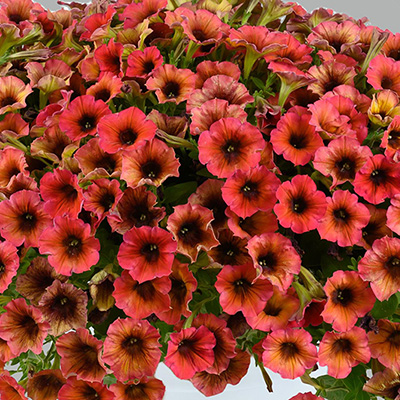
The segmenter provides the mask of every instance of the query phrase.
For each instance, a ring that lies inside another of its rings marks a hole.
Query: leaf
[[[172,206],[186,203],[189,196],[196,190],[197,186],[197,182],[193,181],[182,183],[169,187],[164,190],[164,201],[162,202],[172,205]]]
[[[347,388],[351,391],[355,393],[361,390],[365,382],[363,378],[366,374],[365,368],[361,365],[357,365],[359,366],[354,367],[348,377],[342,379],[342,381],[346,387]]]
[[[375,304],[371,312],[372,316],[376,319],[388,318],[389,317],[393,315],[398,307],[399,301],[398,297],[394,294],[387,300],[386,301],[382,301],[376,300]]]

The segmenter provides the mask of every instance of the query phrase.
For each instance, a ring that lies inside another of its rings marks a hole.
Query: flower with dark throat
[[[70,276],[73,272],[80,273],[88,270],[99,261],[100,242],[95,237],[91,236],[90,224],[85,224],[82,220],[70,218],[69,216],[55,217],[54,222],[54,226],[46,229],[42,234],[39,241],[39,249],[41,254],[49,254],[48,258],[50,265],[54,267],[57,272],[63,275]]]
[[[140,379],[145,376],[153,376],[155,372],[161,357],[160,344],[159,342],[160,336],[156,328],[152,327],[147,320],[137,321],[130,318],[122,319],[118,319],[112,323],[108,329],[106,338],[104,342],[104,351],[102,356],[102,360],[109,365],[118,380],[123,381],[133,379]]]
[[[139,380],[130,381],[126,383],[118,382],[110,386],[110,390],[115,398],[119,400],[137,400],[141,399],[154,400],[163,400],[165,392],[165,387],[161,380],[153,377],[144,377]]]
[[[81,139],[89,135],[94,136],[96,132],[97,126],[102,117],[111,113],[111,112],[107,105],[101,100],[95,100],[93,96],[88,95],[84,95],[76,98],[69,104],[68,108],[64,110],[60,117],[59,124],[62,131],[66,132],[67,136],[73,141]]]
[[[61,371],[56,369],[51,369],[47,370],[43,370],[35,373],[32,377],[28,378],[27,387],[27,393],[32,400],[57,400],[59,391],[66,381],[66,380]]]
[[[58,393],[58,400],[72,400],[76,399],[95,400],[114,400],[114,394],[104,385],[98,382],[89,382],[78,379],[74,376],[70,376]]]
[[[376,372],[367,382],[363,387],[363,391],[385,397],[389,399],[400,400],[400,372],[385,368],[383,371]]]
[[[368,344],[368,340],[365,330],[355,326],[351,330],[342,333],[330,332],[326,332],[319,345],[319,350],[318,361],[321,366],[328,365],[328,374],[337,379],[342,379],[347,377],[350,373],[353,367],[360,363],[368,363],[371,357],[371,353]]]
[[[214,348],[216,344],[216,340],[214,335],[205,325],[198,328],[193,327],[184,329],[177,333],[171,333],[166,356],[164,362],[179,379],[189,379],[193,377],[196,372],[203,371],[212,366],[214,362]]]
[[[26,99],[29,94],[32,93],[32,89],[30,85],[26,84],[20,79],[14,76],[2,76],[0,79],[0,115],[6,114],[8,112],[12,112],[26,107]]]
[[[127,59],[128,66],[126,72],[126,76],[131,77],[147,78],[151,75],[155,69],[161,66],[163,62],[163,58],[160,52],[156,46],[150,46],[145,48],[142,50],[135,50],[130,53]]]
[[[138,228],[134,227],[124,234],[122,243],[118,253],[118,261],[122,268],[129,270],[132,277],[140,283],[153,279],[155,277],[167,276],[171,273],[171,269],[177,245],[172,236],[169,232],[158,227],[152,227],[145,226]]]
[[[167,229],[172,233],[177,243],[177,251],[189,257],[194,263],[200,250],[208,251],[212,248],[217,246],[219,243],[215,236],[211,226],[211,222],[213,219],[212,211],[204,207],[197,204],[192,205],[189,203],[174,207],[174,213],[171,214],[168,219]]]
[[[0,243],[0,293],[3,293],[7,288],[16,274],[19,267],[19,258],[17,252],[17,248],[9,242],[5,241]]]
[[[0,374],[0,392],[5,400],[25,400],[26,398],[25,393],[25,389],[20,385],[17,382],[13,377],[11,377],[8,371],[2,371]]]
[[[88,298],[86,293],[72,284],[70,283],[62,283],[58,280],[55,280],[52,285],[47,288],[39,303],[39,307],[46,319],[50,323],[52,335],[58,336],[71,329],[84,328],[87,322],[87,306]]]
[[[332,277],[328,279],[324,289],[328,299],[323,311],[321,314],[325,322],[331,323],[334,329],[341,332],[349,331],[354,326],[358,319],[368,313],[373,307],[375,302],[375,298],[373,293],[367,282],[364,282],[356,271],[335,271]]]
[[[274,372],[279,373],[283,379],[294,379],[303,375],[306,369],[312,368],[317,361],[317,348],[311,343],[312,337],[308,332],[302,329],[275,330],[265,338],[262,344],[264,350],[262,358],[263,364]]]
[[[90,382],[102,382],[107,371],[103,362],[100,357],[103,345],[102,341],[97,339],[89,333],[87,329],[79,328],[74,332],[69,332],[59,337],[56,343],[57,351],[61,358],[61,370],[64,377],[75,376],[79,379]]]

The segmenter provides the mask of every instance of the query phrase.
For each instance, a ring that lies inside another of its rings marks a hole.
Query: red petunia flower
[[[83,199],[82,189],[79,186],[77,176],[67,169],[62,169],[57,168],[50,172],[45,173],[40,181],[40,189],[41,195],[45,202],[45,211],[53,218],[60,215],[69,214],[72,218],[76,218],[82,209]]]
[[[263,277],[256,278],[257,273],[252,264],[249,263],[241,266],[233,266],[225,265],[217,277],[217,281],[215,286],[220,295],[220,304],[225,312],[232,315],[240,311],[247,317],[255,317],[263,310],[267,302],[271,297],[273,293],[272,286],[268,280]]]
[[[180,163],[176,157],[173,149],[159,139],[154,139],[146,142],[137,148],[131,151],[125,151],[122,155],[122,168],[121,179],[125,180],[129,186],[135,188],[145,184],[149,185],[160,186],[168,177],[175,176],[179,176],[178,168],[179,170]]]
[[[362,229],[367,225],[370,218],[369,212],[366,206],[358,202],[358,197],[348,191],[337,190],[333,194],[332,198],[327,197],[328,207],[325,216],[320,221],[317,229],[322,239],[326,239],[332,242],[337,242],[340,247],[352,246],[358,242],[362,236]]]
[[[167,5],[167,0],[145,0],[139,3],[129,3],[122,14],[120,14],[120,20],[124,20],[124,29],[135,28],[137,25],[146,20],[156,18],[159,12],[164,9]]]
[[[147,80],[146,85],[149,90],[155,90],[157,98],[160,103],[170,102],[174,102],[178,104],[188,99],[195,87],[195,75],[190,69],[179,69],[173,65],[165,64],[156,69],[153,73],[151,77]]]
[[[80,273],[88,270],[99,261],[100,242],[90,234],[90,224],[85,224],[82,220],[65,217],[55,217],[54,222],[54,226],[46,229],[42,234],[39,241],[39,249],[41,254],[48,254],[49,263],[55,268],[58,273],[68,276],[73,272]]]
[[[29,124],[24,120],[20,114],[8,113],[0,123],[0,139],[5,142],[9,137],[16,139],[29,135]]]
[[[100,139],[100,146],[104,151],[112,154],[117,152],[122,149],[131,150],[135,149],[146,141],[148,141],[154,138],[156,131],[156,126],[153,122],[146,119],[146,115],[139,109],[135,107],[131,107],[120,111],[121,112],[104,116],[98,124],[98,131]]]
[[[378,328],[377,332],[372,331],[368,332],[368,344],[371,351],[371,356],[376,359],[387,368],[398,371],[400,370],[400,324],[384,319],[380,319],[378,322]]]
[[[128,66],[126,72],[126,76],[133,77],[146,78],[152,74],[155,69],[161,66],[163,62],[163,58],[158,48],[154,46],[146,47],[143,51],[139,50],[135,50],[129,54],[127,60]]]
[[[32,93],[32,89],[30,85],[26,84],[20,79],[14,76],[2,76],[0,79],[0,116],[8,112],[12,112],[26,107],[26,99],[29,94]]]
[[[58,336],[72,329],[83,328],[87,325],[87,308],[88,298],[86,293],[72,284],[70,283],[63,283],[58,280],[55,280],[51,285],[47,287],[38,304],[44,316],[49,323],[51,328],[51,332],[54,336]]]
[[[400,95],[400,62],[394,60],[383,55],[378,54],[371,61],[366,75],[368,83],[372,85],[374,89],[379,90],[385,89],[389,89],[395,92]]]
[[[267,332],[281,329],[285,329],[289,321],[300,307],[300,303],[298,297],[291,292],[283,293],[274,286],[272,297],[267,302],[264,308],[257,316],[251,317],[246,317],[247,321],[252,328]]]
[[[213,396],[223,392],[228,384],[237,385],[247,373],[250,363],[250,354],[245,351],[237,349],[235,357],[229,359],[229,364],[227,369],[218,374],[214,373],[210,373],[206,371],[198,372],[191,378],[191,381],[196,389],[197,389],[206,396]]]
[[[161,380],[155,378],[149,377],[144,377],[139,380],[132,381],[125,383],[118,382],[110,386],[110,389],[117,400],[134,400],[138,399],[155,400],[163,400],[165,392],[165,387]]]
[[[300,393],[289,399],[290,400],[322,400],[324,399],[320,397],[315,395],[310,392],[306,392],[308,393]]]
[[[43,315],[38,308],[27,304],[24,298],[18,298],[11,301],[2,307],[7,311],[0,316],[0,338],[7,341],[11,351],[16,357],[23,352],[30,350],[36,354],[41,353],[42,349],[43,341],[47,335],[50,327],[48,322],[46,322]]]
[[[19,267],[19,258],[17,252],[17,248],[9,242],[5,241],[0,243],[0,293],[2,293],[7,289],[13,278],[16,274]]]
[[[114,75],[121,78],[123,76],[122,65],[122,54],[125,47],[120,43],[114,41],[114,38],[112,38],[107,44],[103,44],[94,50],[94,58],[97,62],[99,66],[101,72],[100,77],[105,73],[110,72]]]
[[[243,218],[249,217],[258,211],[268,211],[272,209],[276,201],[276,191],[280,184],[280,182],[276,175],[268,170],[265,166],[259,166],[246,171],[238,170],[227,179],[222,189],[222,197],[226,203],[234,213]]]
[[[262,344],[264,351],[262,357],[263,364],[274,372],[279,373],[283,378],[290,379],[294,379],[303,375],[306,369],[312,368],[317,361],[317,348],[311,343],[312,337],[309,333],[302,329],[287,329],[285,330],[278,330],[271,333],[265,338]]]
[[[172,233],[177,243],[177,251],[189,257],[193,263],[195,262],[198,254],[201,249],[208,251],[219,244],[211,227],[211,222],[213,219],[212,211],[197,204],[193,205],[189,203],[174,207],[174,213],[171,214],[168,219],[167,229]]]
[[[43,203],[40,199],[39,194],[35,192],[26,190],[21,190],[11,195],[9,199],[3,200],[0,204],[0,223],[1,235],[8,241],[15,246],[19,246],[23,244],[26,247],[37,247],[39,242],[39,237],[42,233],[51,223],[51,218],[45,212]]]
[[[392,162],[382,154],[377,154],[370,158],[362,168],[357,173],[353,184],[355,192],[369,202],[373,204],[378,204],[385,200],[388,196],[390,198],[397,194],[400,194],[400,165]]]
[[[361,278],[366,281],[370,282],[371,288],[378,300],[382,301],[386,300],[392,295],[399,291],[400,285],[400,239],[396,238],[385,237],[375,240],[370,250],[367,250],[363,258],[359,261],[358,268]]]
[[[177,245],[170,233],[158,227],[153,227],[143,226],[139,228],[134,227],[124,234],[122,243],[120,246],[118,254],[118,261],[122,268],[129,270],[131,276],[140,283],[150,280],[156,277],[162,277],[170,274],[175,252]]]
[[[385,148],[385,156],[394,161],[397,162],[400,160],[400,116],[396,115],[393,119],[384,133],[380,146],[380,147]]]
[[[29,176],[28,165],[26,161],[25,154],[23,151],[12,147],[7,147],[0,151],[0,188],[8,188],[21,172],[24,176]]]
[[[2,371],[0,374],[0,392],[5,400],[26,400],[25,391],[23,387],[19,385],[15,379],[9,375],[8,371],[4,372]]]
[[[157,226],[159,221],[163,219],[165,215],[165,207],[154,207],[157,201],[157,197],[143,185],[139,187],[134,189],[128,187],[124,192],[120,200],[117,205],[116,210],[111,212],[107,217],[107,219],[113,231],[123,234],[134,226],[136,227],[147,226]]]
[[[36,373],[32,376],[28,378],[27,387],[26,387],[28,396],[33,400],[40,400],[44,399],[49,400],[57,400],[59,391],[63,385],[66,381],[62,374],[60,370],[50,370],[43,370]]]
[[[207,169],[214,175],[220,178],[226,178],[239,169],[245,172],[259,163],[264,145],[264,140],[261,133],[252,125],[246,122],[242,123],[237,118],[223,118],[212,124],[209,130],[201,133],[198,144],[199,150],[199,161],[203,164],[207,164]]]
[[[176,259],[175,259],[172,266],[172,271],[169,277],[171,284],[171,288],[168,294],[170,301],[170,309],[159,313],[160,319],[165,322],[171,325],[176,324],[181,320],[181,315],[188,317],[190,316],[191,312],[187,304],[192,300],[193,294],[197,287],[197,281],[189,269],[187,264],[182,264]]]
[[[130,318],[122,319],[118,319],[112,323],[108,329],[106,338],[104,341],[104,351],[101,359],[110,366],[115,376],[122,381],[133,379],[140,379],[145,376],[153,376],[155,372],[161,357],[160,344],[159,342],[160,336],[156,328],[152,327],[148,321],[136,321]]]
[[[121,89],[123,85],[122,80],[114,75],[110,72],[105,72],[102,76],[97,83],[93,85],[87,89],[86,94],[93,96],[96,101],[101,100],[107,103],[119,94],[121,93]]]
[[[338,185],[348,181],[352,182],[355,178],[356,174],[364,165],[371,156],[372,158],[372,153],[369,147],[360,145],[358,140],[345,136],[330,141],[327,147],[323,146],[316,151],[313,163],[314,168],[326,176],[330,175],[333,179],[331,189],[334,189]]]
[[[88,382],[78,379],[74,376],[70,376],[58,393],[58,400],[75,400],[83,398],[86,400],[114,400],[114,394],[104,385],[100,383],[96,382]]]
[[[62,131],[66,132],[67,136],[73,141],[81,139],[89,135],[93,136],[96,133],[97,125],[103,116],[110,114],[111,112],[107,105],[101,100],[95,101],[94,97],[89,95],[84,95],[78,97],[72,101],[60,116],[59,125]]]
[[[293,280],[293,275],[300,273],[301,261],[300,257],[289,239],[279,233],[265,233],[260,236],[256,236],[249,240],[247,247],[252,258],[258,276],[261,275],[269,280],[274,286],[278,287],[281,291],[285,292],[291,284]]]
[[[196,68],[196,89],[201,89],[207,79],[211,78],[212,76],[221,75],[229,76],[238,82],[240,78],[241,74],[240,68],[235,64],[231,62],[227,61],[215,61],[205,60],[198,64]]]
[[[321,314],[325,322],[331,323],[334,329],[341,332],[348,331],[354,326],[358,319],[368,313],[373,308],[375,301],[374,295],[368,284],[362,280],[356,271],[335,271],[332,277],[327,280],[324,290],[328,298],[323,311]]]
[[[161,315],[162,312],[169,310],[170,304],[170,300],[168,295],[172,284],[168,277],[157,278],[140,283],[131,277],[129,271],[124,270],[119,278],[115,280],[114,285],[115,289],[113,293],[116,302],[116,306],[124,311],[129,316],[135,319],[140,319],[145,318],[152,314]]]
[[[105,366],[100,357],[102,349],[103,342],[92,336],[87,329],[79,328],[74,332],[70,332],[65,334],[58,338],[56,345],[57,351],[61,358],[61,370],[64,377],[75,376],[80,379],[90,382],[102,382],[103,379],[107,372]]]
[[[204,326],[197,328],[193,327],[184,329],[177,333],[171,333],[166,356],[164,362],[173,372],[179,379],[189,379],[193,377],[196,372],[203,371],[212,366],[214,362],[214,348],[216,344],[216,340],[214,334]]]
[[[326,332],[319,345],[319,350],[318,361],[321,366],[328,366],[328,374],[337,379],[343,379],[349,375],[353,367],[360,363],[368,363],[371,357],[371,353],[368,344],[368,339],[365,331],[358,327],[353,327],[352,329],[344,333]]]
[[[320,219],[325,215],[327,205],[326,201],[326,197],[323,192],[317,190],[316,184],[308,175],[297,175],[290,181],[285,182],[277,189],[276,196],[280,202],[274,206],[274,211],[278,218],[280,224],[285,228],[289,228],[294,232],[300,234],[312,230],[316,228]]]

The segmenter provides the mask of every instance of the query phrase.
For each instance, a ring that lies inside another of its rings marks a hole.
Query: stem
[[[216,297],[217,296],[214,296],[207,298],[202,301],[196,305],[196,306],[192,312],[192,314],[188,317],[183,326],[184,329],[189,328],[190,328],[194,319],[200,311],[203,306],[204,305],[209,302],[215,299]]]
[[[273,384],[272,380],[266,370],[262,362],[257,362],[256,364],[260,369],[265,383],[267,387],[268,392],[272,393],[273,391]]]
[[[47,104],[48,98],[47,94],[42,91],[40,91],[39,96],[39,105],[40,109],[44,109]]]

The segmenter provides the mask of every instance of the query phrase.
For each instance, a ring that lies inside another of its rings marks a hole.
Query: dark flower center
[[[345,221],[349,216],[348,212],[345,209],[341,208],[339,209],[334,211],[333,214],[336,220]]]
[[[142,346],[142,341],[140,338],[134,337],[127,337],[122,343],[122,347],[130,354],[135,354]]]
[[[179,305],[183,304],[187,293],[187,288],[185,284],[182,280],[172,277],[170,278],[171,282],[171,288],[170,295]]]
[[[400,277],[400,258],[393,256],[394,257],[390,257],[388,261],[386,262],[385,267],[389,272],[391,276],[396,278],[399,277]]]
[[[180,92],[180,86],[177,82],[171,81],[170,81],[163,87],[162,91],[167,98],[176,98],[179,96]]]
[[[340,303],[341,305],[345,306],[352,302],[353,298],[353,294],[350,288],[344,288],[342,289],[336,289],[332,294],[332,299],[333,303],[338,304]]]
[[[35,227],[37,224],[37,218],[32,214],[28,212],[25,213],[20,216],[22,224],[22,229],[26,231],[30,231],[35,228]]]
[[[400,149],[400,132],[392,130],[392,131],[389,132],[388,137],[388,143],[392,149]]]
[[[155,262],[158,260],[160,254],[158,246],[156,244],[152,244],[148,243],[144,245],[141,250],[141,254],[146,258],[146,261],[150,263]]]
[[[257,183],[256,183],[249,181],[242,186],[240,190],[244,197],[249,198],[253,198],[257,196],[258,192],[258,187]]]
[[[396,330],[389,335],[387,339],[390,343],[391,344],[396,347],[400,347],[400,331]]]
[[[331,91],[336,87],[342,84],[343,83],[338,82],[334,79],[329,81],[324,84],[324,88],[325,92],[327,92]]]
[[[150,161],[146,163],[140,168],[145,178],[154,179],[158,177],[162,169],[159,163],[155,161]]]
[[[374,184],[378,186],[383,183],[386,179],[386,172],[383,170],[376,169],[371,172],[370,179]]]
[[[258,260],[258,265],[260,265],[261,266],[263,270],[272,271],[273,271],[276,266],[276,258],[274,254],[268,253],[267,254],[259,257]]]
[[[388,53],[388,57],[390,57],[396,60],[396,61],[400,60],[400,49],[391,49]]]
[[[19,14],[10,14],[8,17],[10,21],[12,21],[16,23],[17,24],[25,20],[27,18],[25,18]]]
[[[276,317],[277,316],[281,313],[282,309],[282,308],[276,305],[267,303],[263,311],[264,311],[265,314],[272,317]]]
[[[194,246],[195,245],[199,243],[203,240],[203,233],[196,222],[188,222],[183,224],[182,224],[178,232],[178,237],[188,245]]]
[[[143,66],[143,71],[147,74],[151,73],[153,70],[155,66],[153,62],[151,61],[146,61]]]
[[[205,34],[205,32],[203,30],[199,29],[194,29],[192,32],[194,37],[200,42],[202,42],[210,38]]]
[[[97,391],[93,388],[89,386],[86,386],[82,392],[83,397],[84,395],[85,400],[96,400],[100,399],[100,397]]]
[[[329,43],[331,47],[332,46],[335,49],[337,53],[340,53],[342,44],[344,44],[338,39],[340,38],[336,38],[336,39]]]
[[[355,166],[354,161],[349,159],[350,158],[343,158],[342,160],[338,161],[335,165],[339,172],[340,178],[345,179],[354,179],[355,175]]]
[[[100,198],[99,203],[104,209],[104,211],[108,211],[111,208],[115,201],[115,197],[113,194],[109,193],[106,193]]]
[[[93,116],[85,115],[79,120],[79,124],[83,132],[88,132],[94,128],[95,126],[96,121],[94,117]]]
[[[9,96],[5,97],[5,98],[1,100],[0,105],[2,107],[3,107],[14,104],[16,101],[16,99],[14,97]]]
[[[140,284],[136,284],[134,289],[136,289],[137,294],[145,301],[151,301],[155,298],[154,297],[156,291],[152,283],[148,281],[147,281]]]
[[[71,185],[66,185],[62,187],[61,186],[60,191],[65,197],[67,199],[72,201],[76,199],[78,195],[78,191]]]
[[[130,384],[132,385],[128,385],[125,389],[125,394],[127,399],[144,399],[149,398],[143,388],[141,384],[136,385],[134,384]]]
[[[381,85],[383,89],[390,89],[392,87],[393,83],[392,79],[386,76],[384,77],[383,77],[381,81]]]
[[[333,349],[334,353],[349,353],[352,349],[352,343],[349,339],[343,338],[336,340],[332,346],[332,351]]]
[[[137,138],[137,135],[135,131],[130,128],[124,130],[119,134],[119,138],[122,144],[130,145],[134,144]]]
[[[294,357],[299,351],[299,350],[296,344],[292,342],[284,342],[286,343],[282,343],[281,346],[280,350],[283,357],[287,359],[290,358]]]
[[[70,257],[74,257],[80,254],[80,253],[82,249],[82,240],[74,236],[69,236],[66,240],[64,244],[66,245],[67,249],[67,253]]]
[[[307,139],[305,135],[301,134],[295,134],[293,133],[290,138],[289,140],[289,144],[295,148],[300,150],[301,149],[305,148],[307,145]]]
[[[226,143],[221,149],[224,154],[224,157],[230,161],[228,162],[231,162],[239,156],[240,143],[237,141],[228,140]]]
[[[233,282],[235,292],[240,295],[245,296],[252,284],[245,279],[239,279]]]
[[[294,198],[292,201],[292,211],[299,214],[303,213],[307,208],[307,203],[304,198],[298,197],[300,198]]]
[[[37,336],[39,332],[39,328],[36,322],[32,317],[28,315],[24,315],[21,319],[19,325],[24,328],[27,334],[31,337],[35,337]]]
[[[102,100],[105,102],[106,102],[110,99],[111,95],[111,94],[109,89],[102,89],[98,91],[97,91],[94,96],[96,101],[98,100]]]

